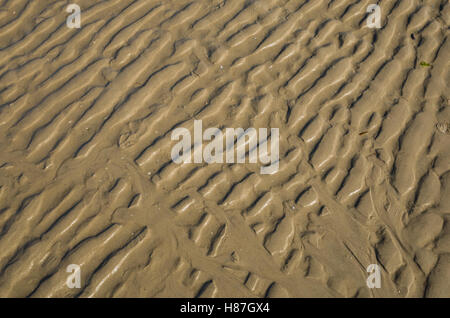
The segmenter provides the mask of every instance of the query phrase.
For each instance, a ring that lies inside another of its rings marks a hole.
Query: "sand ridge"
[[[0,297],[450,297],[450,177],[449,38],[450,4],[446,1],[395,0],[367,1],[308,0],[219,1],[76,0],[81,9],[81,29],[66,27],[68,1],[0,0]],[[280,171],[272,175],[261,175],[259,164],[175,164],[171,158],[171,132],[178,127],[194,130],[194,120],[201,120],[206,127],[279,128]],[[381,8],[381,29],[366,27],[367,6],[375,1]],[[366,267],[371,264],[381,265],[381,288],[368,289]],[[68,265],[77,263],[81,269],[81,288],[67,288]]]

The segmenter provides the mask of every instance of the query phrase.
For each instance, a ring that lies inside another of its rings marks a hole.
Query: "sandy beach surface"
[[[166,0],[0,0],[0,297],[450,297],[450,3],[446,0]],[[178,164],[172,160],[173,131],[183,127],[194,135],[195,121],[224,132],[228,128],[279,128],[279,169],[273,174],[261,174],[261,162],[208,163],[204,161]],[[380,28],[368,26],[370,4],[380,5]],[[68,23],[73,12],[65,10],[72,3],[81,8],[79,29]],[[369,288],[370,268],[379,270],[379,288]]]

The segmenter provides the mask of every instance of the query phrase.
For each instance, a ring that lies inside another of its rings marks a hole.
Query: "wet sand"
[[[81,29],[66,27],[68,1],[0,0],[0,297],[450,297],[450,42],[449,38],[450,8],[449,1],[389,0],[375,1],[313,0],[216,1],[76,0],[81,9]],[[279,128],[279,171],[271,175],[260,174],[260,164],[173,163],[171,131],[181,126],[193,131],[194,120],[202,120],[203,127]],[[381,29],[366,27],[366,7],[374,1],[381,6]],[[367,288],[368,265],[377,263],[381,270],[381,288]],[[67,288],[68,265],[80,265],[81,288]]]

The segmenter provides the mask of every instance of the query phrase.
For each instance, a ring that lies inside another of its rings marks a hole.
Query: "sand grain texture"
[[[216,1],[76,0],[82,9],[82,28],[70,30],[66,25],[68,0],[0,0],[0,297],[450,297],[450,76],[449,1],[392,0],[370,1],[313,0]],[[261,175],[257,164],[176,164],[171,161],[171,131],[179,126],[192,130],[194,119],[203,120],[203,127],[280,128],[280,168],[277,174]],[[382,9],[382,29],[368,29],[366,7],[376,1]],[[368,264],[380,264],[382,281],[380,290],[366,287]],[[67,265],[80,264],[82,285],[80,289],[66,287]]]

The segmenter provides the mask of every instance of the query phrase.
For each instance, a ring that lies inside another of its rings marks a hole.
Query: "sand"
[[[70,28],[66,26],[68,0],[0,0],[0,297],[450,297],[450,42],[449,38],[450,4],[445,0],[313,0],[266,0],[262,1],[172,0],[75,0],[81,9],[81,28]],[[204,128],[279,128],[279,172],[269,175],[261,174],[259,163],[206,163],[176,164],[171,160],[172,131],[181,126],[193,131],[194,120],[201,120]],[[381,7],[381,28],[368,28],[366,8],[373,2]],[[380,266],[381,288],[368,288],[369,264]],[[71,263],[80,266],[80,288],[70,288],[67,282]]]

